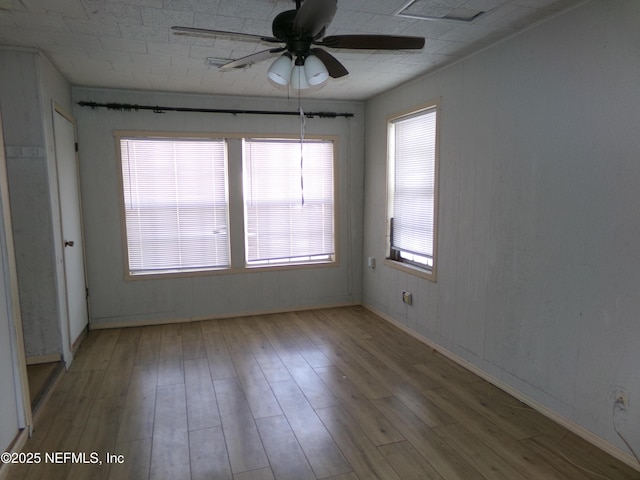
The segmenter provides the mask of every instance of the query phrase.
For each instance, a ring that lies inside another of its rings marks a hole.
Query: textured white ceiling
[[[175,25],[222,30],[270,36],[272,19],[280,12],[295,8],[295,1],[288,0],[0,0],[0,45],[39,48],[72,84],[82,86],[200,93],[287,97],[287,90],[277,89],[266,80],[266,73],[271,60],[240,70],[221,72],[206,60],[210,57],[234,59],[268,48],[265,44],[221,38],[194,38],[170,34],[170,27]],[[578,3],[583,0],[418,0],[407,12],[438,12],[458,9],[488,12],[469,24],[444,20],[436,21],[402,17],[394,14],[410,4],[409,0],[339,0],[337,13],[325,34],[389,34],[425,36],[426,44],[423,50],[390,52],[330,50],[351,73],[344,78],[334,79],[316,91],[305,91],[304,96],[314,98],[363,100],[471,53]]]

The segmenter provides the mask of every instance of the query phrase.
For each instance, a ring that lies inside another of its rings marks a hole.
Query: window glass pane
[[[334,214],[333,141],[305,140],[302,147],[299,140],[259,139],[248,139],[244,141],[243,158],[246,256],[248,265],[303,263],[334,260]]]
[[[200,270],[229,266],[228,216],[226,168],[226,145],[225,140],[152,138],[120,138],[123,184],[123,193],[128,251],[129,273],[134,274]]]
[[[435,219],[435,174],[436,152],[436,109],[431,109],[393,120],[390,124],[390,169],[392,177],[391,186],[392,195],[391,204],[392,219],[391,248],[398,254],[390,256],[396,260],[406,261],[427,267],[433,267]]]

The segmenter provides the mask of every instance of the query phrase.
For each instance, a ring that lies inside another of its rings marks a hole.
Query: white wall
[[[63,353],[61,326],[67,325],[60,308],[64,301],[64,284],[60,227],[52,120],[52,100],[71,111],[70,86],[48,60],[35,50],[0,48],[0,101],[5,121],[5,146],[10,187],[12,215],[26,351],[28,357]]]
[[[627,451],[613,430],[611,390],[618,384],[630,390],[631,406],[619,425],[636,449],[640,449],[640,276],[640,89],[640,28],[640,2],[596,0],[529,30],[490,49],[369,101],[366,106],[365,219],[364,256],[378,257],[377,269],[363,268],[363,303],[399,322],[561,416]],[[441,98],[440,149],[440,180],[438,280],[435,284],[384,266],[385,248],[385,142],[386,116],[436,98]],[[414,293],[413,307],[401,302],[401,289]]]
[[[344,102],[335,103],[303,101],[304,111],[329,111],[355,113],[352,119],[306,119],[306,133],[339,135],[337,171],[339,205],[339,264],[334,267],[271,271],[264,270],[233,274],[215,274],[182,278],[124,281],[124,271],[117,161],[113,130],[124,130],[294,134],[300,133],[299,117],[189,113],[171,112],[160,114],[149,111],[125,112],[74,106],[74,114],[78,123],[79,152],[92,326],[192,319],[260,312],[279,311],[305,307],[359,303],[361,298],[362,212],[364,106],[360,103]],[[204,96],[99,90],[77,88],[73,90],[73,102],[83,101],[110,102],[160,106],[293,111],[297,110],[297,100]]]

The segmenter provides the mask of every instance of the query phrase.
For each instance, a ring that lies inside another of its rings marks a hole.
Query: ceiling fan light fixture
[[[304,71],[308,84],[312,86],[320,85],[321,84],[328,80],[329,76],[328,70],[324,64],[316,55],[310,55],[306,57],[304,65]]]
[[[291,72],[290,85],[293,89],[298,90],[303,90],[311,87],[308,81],[305,73],[305,69],[303,64],[297,64],[302,62],[297,61],[293,68]]]
[[[292,57],[289,53],[285,53],[274,61],[268,71],[268,76],[270,80],[279,85],[285,86],[289,84],[290,78],[292,74]]]

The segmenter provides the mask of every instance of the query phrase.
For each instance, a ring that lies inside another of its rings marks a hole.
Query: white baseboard
[[[538,412],[597,447],[640,472],[640,466],[633,456],[576,423],[559,414],[555,411],[524,394],[512,386],[497,378],[452,352],[406,326],[384,313],[369,305],[363,303],[362,306],[378,316],[392,324],[454,362],[514,397]]]
[[[49,354],[51,355],[31,356],[26,357],[26,365],[32,365],[48,363],[52,363],[60,361],[62,359],[60,354]]]
[[[129,322],[108,322],[92,323],[90,329],[95,330],[134,327],[148,326],[202,321],[235,318],[250,316],[266,315],[302,311],[357,306],[362,305],[358,302],[348,302],[346,303],[302,306],[264,310],[251,311],[194,317],[162,319],[151,319]]]

